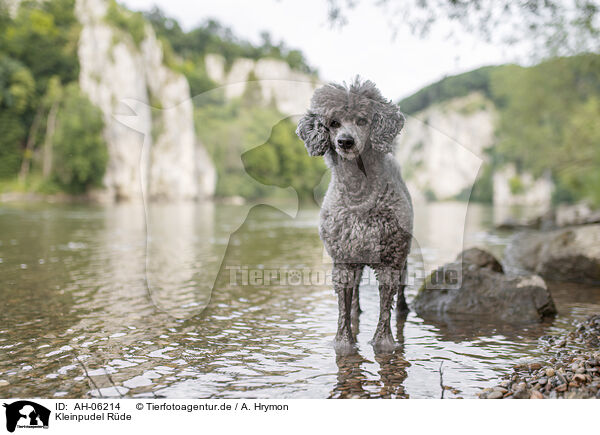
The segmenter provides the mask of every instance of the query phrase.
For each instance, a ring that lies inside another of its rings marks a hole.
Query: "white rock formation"
[[[548,174],[540,178],[536,179],[529,173],[517,173],[515,166],[511,163],[496,171],[493,176],[493,182],[494,196],[493,201],[495,206],[532,206],[539,207],[543,209],[550,207],[554,188],[553,182]],[[518,180],[520,187],[518,191],[514,191],[515,180]]]
[[[105,136],[109,151],[109,161],[104,181],[108,199],[139,199],[144,186],[151,199],[183,200],[207,197],[213,195],[215,182],[215,170],[203,146],[197,141],[193,121],[193,109],[187,79],[163,65],[163,51],[151,27],[147,24],[144,39],[138,48],[129,34],[111,26],[105,19],[108,3],[104,0],[76,0],[76,14],[82,25],[78,52],[80,64],[80,87],[103,112],[105,124]],[[136,117],[134,130],[118,121],[114,115],[132,115],[131,110]],[[126,100],[129,110],[121,103]],[[143,145],[148,152],[142,153]]]
[[[313,76],[292,70],[286,62],[279,60],[266,58],[255,61],[251,59],[241,58],[234,61],[229,70],[226,69],[225,60],[222,56],[215,54],[205,55],[205,65],[208,76],[217,83],[223,86],[225,97],[229,99],[243,95],[250,75],[253,72],[260,85],[263,100],[267,102],[274,101],[279,111],[286,115],[297,115],[305,112],[309,105],[311,97],[314,91],[321,83]]]
[[[424,195],[443,200],[451,199],[472,188],[481,165],[489,158],[484,151],[494,146],[494,131],[496,112],[493,104],[480,93],[476,92],[463,97],[433,105],[414,115],[408,117],[403,131],[397,140],[396,156],[402,167],[404,177],[415,198]],[[548,176],[536,179],[529,174],[518,174],[523,191],[516,193],[511,191],[510,182],[517,174],[514,166],[509,165],[497,170],[493,176],[494,201],[495,206],[511,206],[515,205],[545,207],[550,205],[554,185]]]
[[[492,145],[495,113],[491,104],[480,94],[476,93],[465,97],[434,105],[412,116],[408,116],[405,126],[397,140],[396,157],[402,167],[404,177],[413,191],[443,200],[454,198],[466,189],[471,189],[477,176],[479,169],[485,158],[484,150]]]

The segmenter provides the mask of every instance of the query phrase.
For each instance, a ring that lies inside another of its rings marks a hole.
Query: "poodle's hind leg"
[[[407,266],[407,262],[406,260],[400,277],[400,281],[397,292],[396,309],[397,313],[400,314],[409,313],[409,308],[406,301],[405,297],[404,292],[408,278]]]

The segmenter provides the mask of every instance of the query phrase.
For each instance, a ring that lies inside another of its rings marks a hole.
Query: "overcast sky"
[[[236,35],[256,43],[260,41],[260,32],[266,30],[271,33],[273,41],[283,40],[288,47],[301,49],[311,66],[317,67],[322,79],[328,81],[347,81],[357,74],[374,81],[380,88],[386,97],[396,100],[409,95],[426,85],[446,76],[470,70],[480,66],[515,61],[506,48],[487,44],[469,35],[451,38],[447,37],[451,25],[444,22],[438,23],[432,32],[424,40],[411,35],[408,29],[400,24],[397,36],[393,39],[390,22],[395,25],[394,20],[387,17],[383,9],[373,6],[376,0],[363,0],[359,6],[348,13],[348,24],[341,28],[334,28],[327,20],[327,0],[265,0],[245,1],[224,0],[218,1],[160,0],[123,0],[124,4],[135,10],[150,10],[155,3],[168,15],[175,17],[185,29],[189,29],[208,18],[215,18],[232,29]]]

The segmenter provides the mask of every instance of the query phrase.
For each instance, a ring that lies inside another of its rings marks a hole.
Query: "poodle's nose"
[[[354,139],[350,136],[344,135],[337,139],[338,146],[343,149],[350,149],[355,143]]]

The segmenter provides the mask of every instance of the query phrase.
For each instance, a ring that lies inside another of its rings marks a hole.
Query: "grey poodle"
[[[321,208],[319,234],[333,262],[333,285],[338,296],[339,314],[335,346],[340,353],[354,350],[355,339],[350,325],[357,322],[359,313],[358,290],[364,266],[374,269],[379,283],[380,303],[379,320],[372,343],[376,352],[388,352],[396,348],[389,321],[394,294],[397,294],[397,308],[400,313],[408,310],[404,296],[403,280],[406,274],[406,263],[412,240],[413,211],[410,195],[402,179],[400,168],[392,154],[394,139],[403,127],[404,118],[397,106],[383,97],[373,82],[356,78],[350,85],[328,84],[316,90],[312,98],[310,110],[300,119],[296,133],[303,141],[310,156],[324,156],[327,165],[331,170],[332,178]]]

